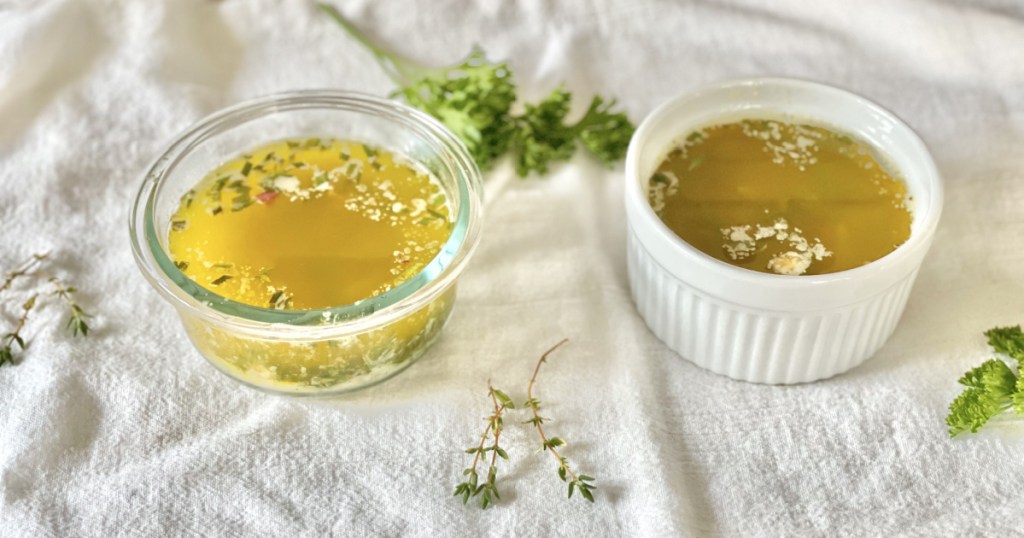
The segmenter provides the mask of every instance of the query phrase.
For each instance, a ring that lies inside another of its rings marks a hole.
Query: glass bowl
[[[893,333],[904,309],[914,281],[934,237],[943,204],[943,186],[933,160],[921,139],[901,120],[878,105],[845,90],[796,79],[760,78],[719,83],[671,100],[652,112],[637,130],[627,151],[625,192],[629,279],[635,304],[652,332],[681,356],[708,370],[739,380],[773,384],[809,382],[842,373],[870,358]],[[668,153],[693,129],[745,119],[775,119],[804,121],[854,135],[869,144],[897,169],[914,200],[910,238],[886,256],[857,268],[827,274],[794,276],[763,273],[729,265],[690,246],[664,224],[648,203],[649,178]]]
[[[457,279],[478,243],[482,213],[481,175],[462,142],[432,117],[405,105],[359,93],[328,90],[311,90],[274,95],[239,104],[206,117],[177,138],[147,171],[130,215],[130,232],[134,256],[146,280],[177,310],[189,338],[202,355],[223,373],[249,386],[276,394],[328,396],[351,391],[383,381],[411,365],[438,337],[452,311]],[[168,231],[180,197],[215,167],[260,145],[274,141],[314,137],[332,138],[373,144],[419,163],[434,175],[449,200],[453,217],[451,234],[437,256],[419,273],[385,293],[355,303],[314,310],[275,310],[239,303],[205,289],[184,275],[168,256]]]

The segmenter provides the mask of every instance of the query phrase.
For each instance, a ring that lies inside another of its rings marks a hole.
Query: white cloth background
[[[6,1],[0,7],[0,270],[9,269],[33,252],[51,249],[96,315],[89,339],[73,341],[55,328],[64,312],[53,306],[37,311],[28,334],[33,344],[18,366],[0,368],[0,536],[218,535],[459,536],[1021,535],[1024,518],[1024,419],[999,419],[984,434],[949,440],[943,420],[960,374],[989,355],[981,331],[1024,321],[1024,7],[1014,0],[817,2],[701,1],[344,2],[340,9],[383,45],[427,63],[454,63],[477,42],[495,59],[509,59],[524,97],[537,98],[564,81],[582,105],[593,91],[617,97],[637,123],[661,102],[701,84],[739,76],[782,75],[816,79],[855,91],[893,110],[919,132],[933,151],[947,185],[947,210],[895,336],[871,361],[837,378],[803,386],[777,387],[741,383],[705,372],[676,356],[651,335],[631,304],[626,281],[621,169],[607,170],[581,156],[542,179],[512,182],[489,204],[483,241],[461,282],[455,315],[438,344],[408,371],[383,385],[334,401],[301,401],[269,396],[239,386],[210,367],[186,340],[175,314],[142,279],[130,256],[126,216],[147,164],[185,127],[210,112],[243,99],[283,90],[329,87],[385,94],[392,88],[371,57],[305,1]],[[530,430],[510,425],[504,438],[513,461],[500,469],[501,504],[483,513],[450,497],[484,421],[488,377],[519,400],[537,355],[564,336],[572,340],[544,369],[538,390],[571,462],[598,479],[597,503],[568,500],[548,456],[537,454]],[[14,321],[22,294],[0,295],[4,328]],[[502,183],[508,163],[487,180]]]

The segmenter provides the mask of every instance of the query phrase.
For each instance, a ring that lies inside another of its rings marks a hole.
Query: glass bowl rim
[[[173,141],[147,169],[129,215],[129,228],[134,258],[147,280],[171,303],[220,324],[230,324],[236,330],[245,328],[262,332],[271,324],[277,331],[311,333],[361,332],[401,318],[419,309],[448,289],[463,269],[479,240],[482,206],[482,180],[480,172],[462,141],[435,118],[402,103],[355,91],[324,89],[312,89],[278,93],[255,98],[221,109],[199,120],[174,137]],[[318,309],[296,310],[275,310],[237,302],[202,287],[183,274],[174,264],[159,242],[154,222],[156,196],[163,182],[179,161],[211,136],[253,120],[276,114],[321,108],[375,116],[392,121],[426,139],[447,173],[451,173],[456,183],[459,205],[451,233],[439,252],[420,272],[387,292],[354,303]]]

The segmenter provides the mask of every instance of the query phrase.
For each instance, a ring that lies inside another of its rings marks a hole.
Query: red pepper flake
[[[279,192],[271,190],[268,190],[263,192],[256,196],[256,199],[261,203],[266,205],[272,202],[279,194]]]

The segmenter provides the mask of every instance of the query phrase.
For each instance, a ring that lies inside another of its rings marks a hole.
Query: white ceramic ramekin
[[[772,384],[809,382],[842,373],[871,357],[892,334],[903,311],[916,274],[931,243],[942,208],[943,190],[936,167],[923,142],[906,124],[881,107],[852,93],[820,84],[792,79],[765,78],[734,81],[706,87],[668,102],[650,114],[634,135],[627,155],[625,199],[628,227],[628,266],[632,295],[639,311],[654,334],[680,355],[704,368],[735,379]],[[735,267],[710,257],[683,241],[657,217],[647,200],[649,178],[670,150],[693,130],[710,125],[743,119],[769,118],[811,122],[858,136],[878,150],[906,183],[913,200],[913,218],[910,239],[887,256],[859,268],[817,276],[787,276],[762,273]]]

